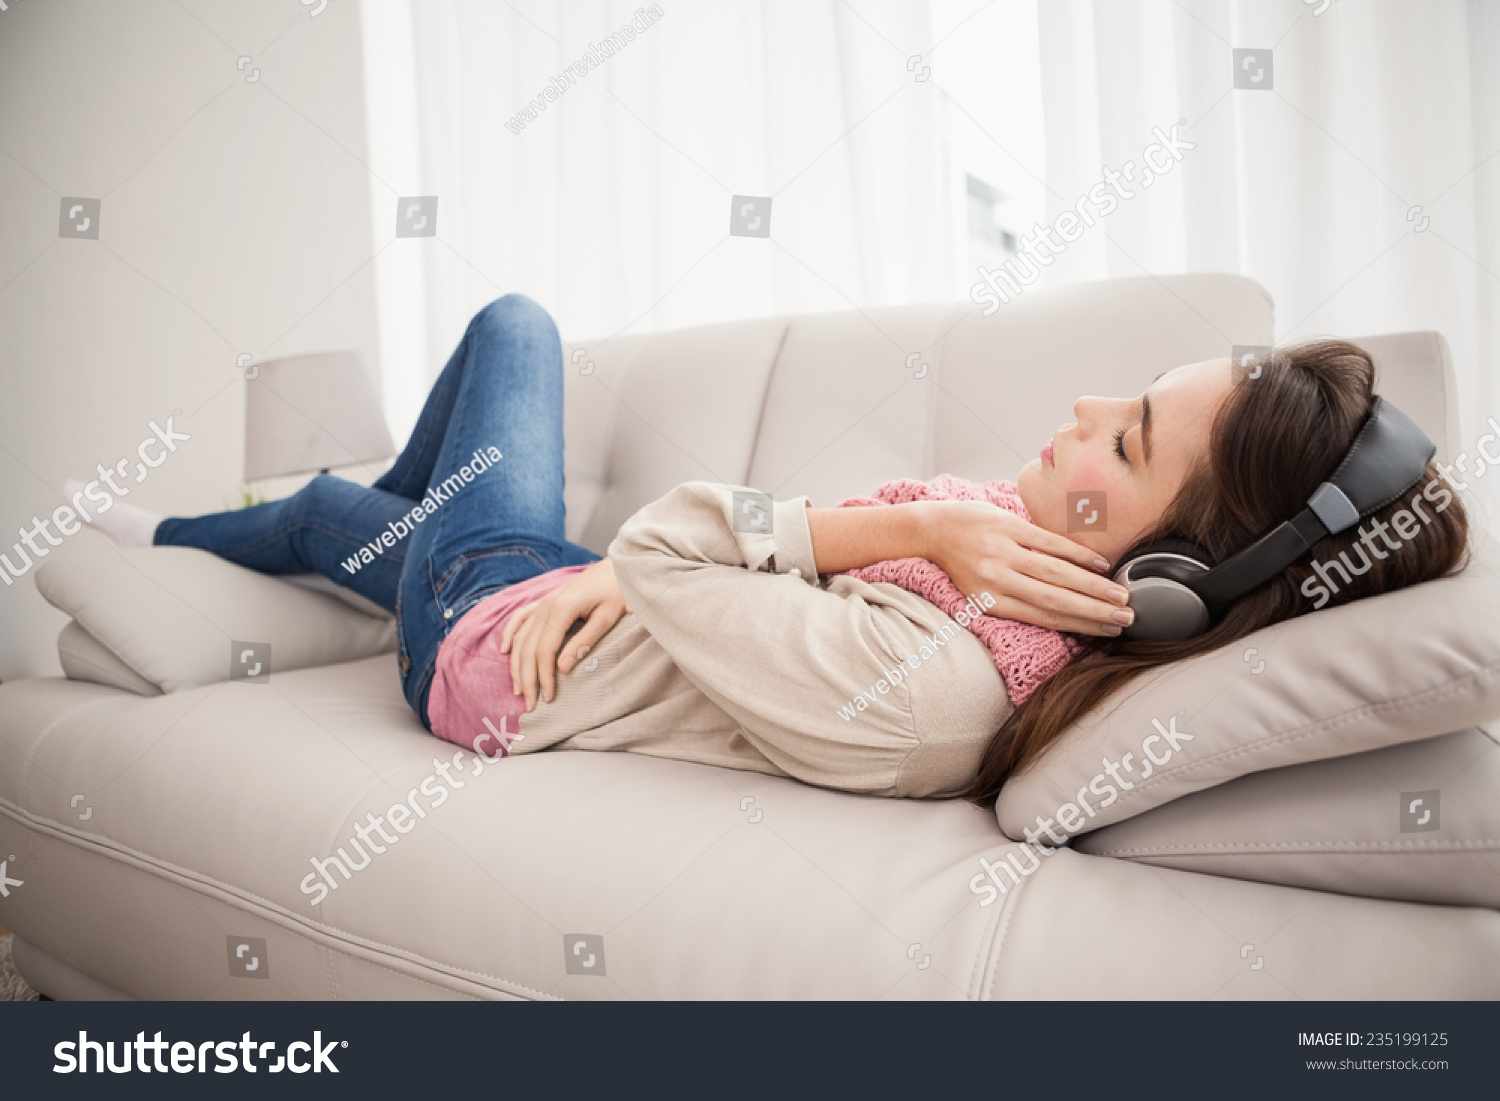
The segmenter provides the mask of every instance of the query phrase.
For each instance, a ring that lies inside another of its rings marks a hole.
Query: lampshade
[[[301,355],[266,361],[253,366],[246,384],[245,481],[252,481],[389,458],[396,453],[376,396],[355,352],[341,351]]]

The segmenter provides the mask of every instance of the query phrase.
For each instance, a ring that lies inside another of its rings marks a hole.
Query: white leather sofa
[[[482,766],[463,754],[464,786],[315,907],[299,888],[311,866],[426,778],[454,748],[422,731],[398,693],[391,622],[313,588],[252,574],[195,551],[125,550],[85,532],[35,574],[44,595],[73,618],[58,641],[67,676],[0,685],[0,854],[12,882],[0,908],[26,978],[53,998],[243,999],[446,998],[1497,998],[1500,983],[1500,585],[1482,557],[1461,576],[1274,627],[1237,647],[1158,674],[1072,731],[989,812],[965,803],[862,798],[779,779],[635,755],[552,751]],[[1013,477],[1085,393],[1133,394],[1162,369],[1273,341],[1273,304],[1260,286],[1238,276],[1190,275],[1110,281],[1025,296],[985,319],[966,303],[748,321],[567,347],[569,535],[601,552],[624,517],[681,481],[708,478],[831,504],[897,476]],[[1423,425],[1449,459],[1457,452],[1452,365],[1438,333],[1370,337],[1385,393]],[[1188,733],[1174,757],[1088,821],[1072,845],[1043,857],[1017,841],[1037,814],[1053,816],[1111,759],[1160,725]],[[269,682],[228,681],[233,641],[272,643]]]

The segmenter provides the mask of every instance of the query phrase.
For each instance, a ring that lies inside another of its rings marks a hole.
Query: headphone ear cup
[[[1150,554],[1163,553],[1178,554],[1195,560],[1207,568],[1212,568],[1214,559],[1195,543],[1184,539],[1164,539],[1139,545],[1129,550],[1116,562],[1112,576],[1114,580],[1118,581],[1125,568],[1130,562]]]
[[[1113,580],[1130,590],[1130,607],[1136,612],[1136,621],[1122,632],[1124,638],[1134,640],[1180,640],[1194,637],[1210,626],[1209,611],[1200,597],[1187,586],[1191,578],[1212,568],[1213,560],[1202,548],[1187,540],[1166,538],[1130,550],[1117,562]],[[1141,576],[1131,577],[1137,565],[1141,567]],[[1159,561],[1148,560],[1159,555]]]

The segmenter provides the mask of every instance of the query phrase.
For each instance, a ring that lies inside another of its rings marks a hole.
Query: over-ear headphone
[[[1139,640],[1185,640],[1204,632],[1225,608],[1305,555],[1323,538],[1347,529],[1399,498],[1419,480],[1437,450],[1430,438],[1398,408],[1377,395],[1370,414],[1333,474],[1315,490],[1300,513],[1217,566],[1201,548],[1184,540],[1164,540],[1134,548],[1119,560],[1113,579],[1128,590],[1135,619],[1120,637]]]

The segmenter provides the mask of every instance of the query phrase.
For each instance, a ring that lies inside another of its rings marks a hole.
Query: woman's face
[[[1228,357],[1178,367],[1159,376],[1142,395],[1132,398],[1081,397],[1074,405],[1076,421],[1060,427],[1039,456],[1023,468],[1016,482],[1023,501],[1035,524],[1095,550],[1113,563],[1153,527],[1207,451],[1213,417],[1233,385]],[[1084,523],[1097,512],[1097,518],[1091,527]]]

